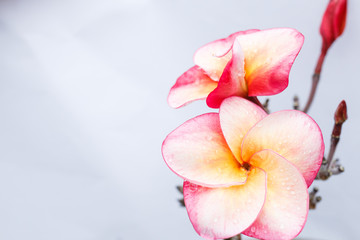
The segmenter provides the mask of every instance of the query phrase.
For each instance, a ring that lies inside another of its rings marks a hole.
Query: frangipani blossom
[[[307,115],[299,111],[291,110],[277,112],[267,115],[261,108],[249,101],[239,97],[229,97],[222,102],[219,113],[210,113],[201,115],[186,122],[168,135],[163,144],[162,151],[164,160],[171,170],[184,179],[184,198],[187,211],[194,228],[199,235],[207,239],[221,239],[228,238],[240,233],[262,239],[291,239],[297,236],[301,231],[307,218],[309,201],[307,189],[313,181],[320,167],[324,151],[324,145],[321,132],[317,124]]]
[[[171,89],[168,98],[169,105],[175,108],[180,107],[192,101],[205,98],[208,106],[214,108],[218,108],[223,100],[230,96],[235,96],[246,97],[273,95],[282,92],[288,85],[288,78],[291,67],[303,44],[304,39],[303,35],[294,29],[286,28],[277,28],[279,29],[257,30],[250,30],[235,33],[226,38],[214,41],[202,47],[195,53],[194,58],[195,66],[191,68],[178,78],[175,84]]]

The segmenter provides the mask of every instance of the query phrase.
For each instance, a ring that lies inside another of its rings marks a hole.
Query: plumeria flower
[[[343,33],[345,26],[346,22],[347,4],[347,0],[330,0],[326,10],[323,16],[322,21],[320,28],[320,32],[322,36],[323,40],[323,51],[327,51],[333,42]]]
[[[239,97],[229,97],[222,102],[218,113],[207,113],[194,118],[186,122],[168,135],[163,144],[162,149],[163,158],[172,171],[184,179],[184,200],[190,220],[198,234],[207,239],[222,239],[231,237],[240,233],[260,239],[292,239],[300,233],[306,221],[309,207],[309,197],[307,189],[313,181],[320,167],[324,151],[324,145],[321,132],[314,120],[304,113],[299,111],[293,110],[280,111],[267,115],[261,108],[249,101]]]
[[[226,38],[212,42],[202,47],[195,53],[194,58],[195,66],[191,68],[178,78],[175,84],[171,89],[168,98],[169,105],[175,108],[180,107],[192,101],[205,98],[208,106],[214,108],[218,108],[223,100],[230,96],[248,97],[273,95],[282,92],[288,85],[288,78],[291,67],[303,44],[304,39],[303,35],[294,29],[286,28],[277,28],[279,29],[257,30],[250,30],[235,33]]]

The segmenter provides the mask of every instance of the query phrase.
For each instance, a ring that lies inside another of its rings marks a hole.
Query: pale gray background
[[[169,239],[173,240],[200,239],[191,226],[185,210],[180,208],[176,200],[179,196],[174,187],[182,181],[167,168],[162,159],[160,150],[162,141],[169,132],[189,118],[209,110],[201,100],[177,111],[172,109],[165,103],[168,92],[178,76],[193,65],[192,57],[195,50],[207,42],[224,37],[236,31],[253,28],[294,27],[306,36],[305,43],[292,69],[289,87],[281,94],[271,98],[271,111],[291,108],[293,95],[297,93],[303,106],[308,95],[310,80],[319,52],[321,41],[318,29],[327,0],[143,0],[0,0],[0,240],[96,240]],[[322,128],[327,148],[333,123],[332,114],[340,100],[347,99],[350,120],[345,124],[336,157],[340,157],[346,169],[345,173],[324,183],[316,182],[323,199],[317,210],[311,212],[301,238],[314,239],[359,239],[359,175],[360,161],[358,156],[360,127],[358,57],[360,50],[360,1],[350,0],[347,25],[344,35],[333,45],[326,60],[318,93],[310,113]]]

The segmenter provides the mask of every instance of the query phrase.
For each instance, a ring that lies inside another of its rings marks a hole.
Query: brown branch
[[[270,113],[269,107],[269,103],[270,99],[268,97],[262,105],[264,110],[268,113]]]
[[[260,107],[267,113],[269,113],[267,108],[265,108],[265,106],[259,101],[257,97],[248,97],[248,100],[254,103]]]
[[[319,190],[317,187],[314,187],[312,191],[309,194],[309,209],[316,209],[316,204],[322,200],[321,196],[316,196],[316,195]]]
[[[298,110],[300,105],[298,96],[296,94],[293,99],[293,108],[294,110]]]
[[[239,235],[237,235],[233,237],[225,239],[223,240],[241,240],[242,238],[240,233]]]
[[[312,85],[311,89],[306,105],[303,110],[303,112],[307,113],[313,101],[317,88],[320,78],[320,74],[317,74],[315,73],[312,78]]]
[[[178,203],[179,202],[181,207],[185,207],[184,197],[181,197],[183,198],[178,199]],[[176,185],[176,188],[179,192],[183,196],[183,186],[178,185],[177,187]]]
[[[318,84],[320,80],[320,75],[322,67],[327,51],[328,50],[323,50],[320,55],[318,59],[318,60],[314,73],[312,77],[312,85],[308,99],[306,104],[303,110],[303,112],[307,113],[313,101],[317,88]]]
[[[331,137],[331,144],[329,152],[326,160],[324,159],[323,163],[318,173],[317,178],[318,179],[324,180],[328,179],[331,175],[335,175],[344,172],[344,167],[339,164],[339,160],[338,159],[334,159],[334,155],[336,150],[337,145],[340,140],[342,125],[347,119],[348,118],[347,113],[346,101],[345,103],[344,99],[339,105],[336,110],[334,116],[334,121],[335,121]]]

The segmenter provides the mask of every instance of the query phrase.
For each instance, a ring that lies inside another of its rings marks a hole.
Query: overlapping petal
[[[232,57],[226,66],[222,74],[216,89],[210,93],[206,100],[208,106],[214,108],[219,108],[222,101],[226,98],[230,96],[236,96],[247,97],[247,85],[245,81],[244,58],[244,54],[240,44],[237,40],[235,40],[232,49]]]
[[[224,100],[220,108],[219,114],[220,118],[220,124],[225,138],[233,154],[239,162],[242,162],[241,153],[241,146],[243,139],[246,134],[253,126],[267,115],[260,107],[253,103],[249,101],[242,98],[236,97],[231,97]]]
[[[266,173],[260,169],[254,169],[249,174],[246,184],[238,186],[234,186],[226,188],[208,188],[196,185],[186,181],[184,184],[184,198],[189,217],[195,229],[199,235],[207,239],[229,238],[243,231],[251,225],[257,217],[264,203],[266,194]]]
[[[175,85],[171,89],[168,96],[168,104],[172,107],[177,108],[182,106],[192,101],[200,99],[206,98],[210,92],[211,92],[216,88],[218,84],[209,77],[202,69],[197,66],[194,66],[187,71],[178,78]]]
[[[292,65],[302,46],[304,40],[303,35],[294,29],[286,28],[278,28],[280,29],[256,30],[249,30],[235,33],[226,38],[212,42],[202,47],[195,53],[194,57],[195,67],[186,72],[185,76],[181,76],[171,90],[168,100],[170,105],[174,107],[179,107],[194,100],[203,98],[207,96],[207,106],[214,108],[218,108],[224,99],[231,96],[238,96],[242,97],[271,95],[279,93],[287,87],[289,74]],[[203,76],[207,74],[207,78]]]
[[[248,133],[243,140],[242,150],[242,157],[244,161],[248,161],[253,154],[264,149],[270,149],[276,152],[288,160],[296,166],[303,175],[308,186],[310,186],[314,179],[321,165],[324,151],[324,146],[322,134],[320,129],[314,120],[306,114],[299,111],[289,110],[272,113],[257,123]]]
[[[307,115],[299,111],[291,110],[278,112],[268,115],[259,107],[249,101],[239,97],[229,97],[222,101],[219,114],[215,113],[204,114],[188,121],[168,135],[163,144],[163,157],[170,168],[185,180],[184,185],[184,198],[189,217],[197,233],[207,239],[219,239],[228,238],[240,233],[262,239],[291,239],[297,236],[303,228],[307,218],[309,198],[307,189],[314,179],[321,164],[324,150],[324,145],[321,132],[316,123]]]
[[[247,173],[240,165],[233,155],[225,140],[220,127],[219,118],[217,112],[201,115],[186,122],[169,134],[164,141],[162,149],[163,157],[167,165],[177,174],[184,179],[203,186],[214,187],[224,186],[223,187],[241,184],[245,182],[247,177]]]
[[[232,55],[231,49],[235,39],[237,36],[254,32],[258,31],[260,30],[252,29],[253,30],[242,31],[232,34],[226,38],[218,40],[212,42],[207,44],[196,51],[194,55],[194,63],[198,66],[205,70],[205,71],[213,80],[218,81],[223,73],[225,67],[230,59],[231,59]]]
[[[267,194],[265,204],[256,220],[243,234],[261,239],[271,239],[275,240],[284,239],[293,239],[300,233],[304,226],[307,218],[309,201],[308,197],[307,186],[302,175],[294,165],[281,156],[270,150],[263,150],[253,155],[250,160],[250,164],[256,167],[263,169],[267,175]]]
[[[289,74],[291,67],[303,44],[304,38],[302,34],[294,29],[286,28],[280,28],[276,29],[270,29],[244,35],[237,36],[237,39],[242,47],[245,55],[245,66],[246,76],[245,76],[248,88],[248,96],[260,96],[271,95],[279,93],[287,87]]]

